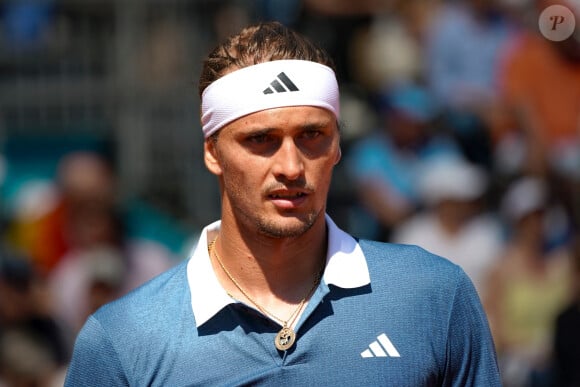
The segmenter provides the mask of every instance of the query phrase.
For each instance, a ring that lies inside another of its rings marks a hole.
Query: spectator
[[[577,200],[580,187],[580,137],[578,131],[580,120],[580,40],[577,33],[562,42],[552,41],[540,35],[535,22],[532,27],[524,30],[504,44],[499,80],[499,90],[503,112],[495,122],[494,129],[494,136],[497,164],[504,173],[513,174],[522,173],[540,173],[550,179],[555,179],[561,192],[560,196],[577,228],[580,221],[580,205]],[[571,10],[577,9],[572,3],[561,0],[538,0],[534,3],[538,12],[542,11],[548,6],[558,4],[567,6]],[[580,20],[577,16],[576,26],[580,25]]]
[[[496,87],[495,83],[497,66],[500,50],[505,40],[511,33],[511,27],[496,0],[448,1],[433,18],[426,42],[425,62],[427,66],[427,77],[430,87],[445,109],[445,116],[468,159],[489,168],[491,161],[489,156],[490,142],[488,121],[496,108],[495,103]]]
[[[53,300],[53,309],[61,324],[66,327],[70,338],[74,338],[90,313],[94,312],[98,307],[122,295],[125,290],[125,283],[127,279],[128,261],[121,246],[105,245],[97,245],[68,254],[51,274],[50,279],[50,289]]]
[[[502,213],[508,223],[510,232],[508,241],[488,279],[487,294],[484,299],[496,345],[504,382],[507,387],[532,386],[548,386],[551,375],[550,361],[551,357],[553,324],[557,314],[569,300],[571,283],[569,257],[566,249],[546,250],[545,215],[548,208],[548,194],[547,187],[543,180],[532,177],[525,177],[515,181],[509,188],[502,200]]]
[[[88,315],[100,305],[121,295],[173,266],[175,261],[171,252],[160,243],[131,235],[125,226],[125,214],[118,203],[114,175],[99,155],[86,153],[73,153],[63,159],[60,169],[60,182],[62,189],[62,202],[52,215],[58,220],[55,224],[59,226],[47,231],[64,237],[66,248],[51,267],[47,275],[54,302],[55,315],[72,336],[76,335]]]
[[[47,385],[52,381],[56,383],[64,376],[63,372],[69,357],[67,346],[62,329],[50,313],[49,304],[50,300],[46,299],[46,290],[42,281],[35,272],[28,259],[11,253],[3,248],[0,252],[0,385],[14,386]]]
[[[404,222],[395,229],[392,241],[407,244],[417,244],[439,255],[445,256],[463,268],[474,283],[480,295],[484,293],[484,279],[492,266],[503,243],[499,223],[485,211],[484,198],[486,193],[488,176],[483,169],[463,160],[431,162],[425,166],[421,175],[420,186],[421,196],[426,205],[425,209]]]
[[[407,0],[394,3],[391,9],[387,12],[376,12],[367,28],[362,28],[351,37],[351,58],[354,80],[357,85],[372,93],[377,93],[386,87],[395,85],[402,82],[415,82],[423,79],[425,68],[423,47],[426,30],[432,14],[439,5],[439,0]]]
[[[580,236],[577,236],[572,252],[574,260],[573,274],[574,296],[572,300],[558,315],[555,328],[555,348],[554,359],[558,385],[564,387],[575,387],[580,386],[580,369],[578,366],[580,363]]]
[[[12,240],[16,247],[31,257],[38,272],[44,276],[48,276],[65,254],[74,249],[83,247],[104,239],[111,240],[119,236],[114,233],[103,235],[110,230],[103,225],[101,214],[115,207],[116,191],[113,171],[102,156],[87,152],[76,152],[66,156],[60,163],[55,186],[50,189],[50,195],[44,195],[42,199],[48,202],[43,210],[29,216],[18,217],[13,220],[11,227]]]
[[[414,85],[404,85],[388,90],[380,102],[379,110],[382,116],[382,122],[375,132],[357,142],[349,152],[347,169],[355,184],[362,207],[354,218],[359,220],[363,219],[364,229],[353,223],[352,227],[355,234],[387,240],[393,227],[420,207],[421,201],[417,187],[419,174],[422,167],[439,157],[461,157],[460,152],[452,141],[436,133],[431,125],[437,113],[437,108],[434,101],[425,89]]]

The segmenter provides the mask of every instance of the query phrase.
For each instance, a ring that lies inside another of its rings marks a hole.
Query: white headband
[[[245,115],[272,108],[294,106],[315,106],[330,110],[339,119],[339,91],[337,81],[333,70],[326,66],[315,62],[300,60],[276,60],[262,63],[240,69],[226,75],[213,82],[203,91],[202,98],[201,121],[205,139],[229,123]]]

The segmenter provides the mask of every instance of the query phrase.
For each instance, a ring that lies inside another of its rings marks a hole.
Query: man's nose
[[[295,180],[302,176],[304,172],[304,168],[303,155],[292,139],[285,139],[278,150],[273,157],[275,157],[273,168],[273,173],[277,176],[282,176],[290,180]]]

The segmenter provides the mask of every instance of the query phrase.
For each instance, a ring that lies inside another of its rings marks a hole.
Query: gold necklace
[[[319,284],[322,274],[322,270],[316,277],[312,287],[301,301],[297,307],[287,320],[281,319],[260,305],[243,289],[226,268],[215,248],[217,237],[208,245],[208,252],[210,256],[214,255],[220,266],[229,279],[244,296],[249,301],[261,312],[265,315],[269,316],[281,323],[282,328],[275,337],[274,343],[277,349],[284,351],[292,347],[296,339],[296,333],[292,328],[293,325],[300,313],[307,300],[313,293]],[[228,293],[230,297],[234,298],[232,295]]]

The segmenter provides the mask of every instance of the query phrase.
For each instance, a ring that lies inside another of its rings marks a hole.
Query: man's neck
[[[299,237],[285,238],[275,238],[257,233],[243,233],[230,222],[223,222],[219,233],[209,236],[210,242],[217,236],[211,255],[212,264],[218,278],[225,290],[237,299],[251,304],[255,301],[267,310],[278,311],[282,316],[306,297],[319,277],[325,263],[327,246],[326,220],[322,217],[321,221],[314,224],[312,228]],[[244,292],[251,296],[252,300],[248,300]],[[227,272],[220,266],[220,260]]]

